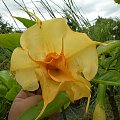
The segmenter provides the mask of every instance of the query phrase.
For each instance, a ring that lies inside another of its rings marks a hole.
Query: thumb
[[[21,102],[22,105],[25,106],[26,109],[33,106],[37,105],[38,103],[42,98],[40,95],[33,95],[35,96],[28,97],[22,101]]]
[[[8,120],[15,120],[24,112],[29,108],[38,104],[38,102],[43,98],[39,95],[33,95],[35,96],[27,97],[27,98],[22,100],[18,102],[13,102],[13,103],[10,110]]]

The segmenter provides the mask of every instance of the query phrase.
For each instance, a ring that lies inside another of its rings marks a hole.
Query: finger
[[[12,106],[10,110],[8,120],[15,120],[24,112],[29,108],[38,104],[38,100],[39,101],[42,99],[40,95],[34,95],[36,96],[32,96],[22,100],[22,101],[17,102],[13,102]]]
[[[37,105],[38,103],[42,98],[40,95],[34,95],[36,96],[32,96],[27,98],[22,101],[24,103],[22,104],[26,106],[26,108],[30,108],[29,107]]]
[[[15,97],[18,98],[24,99],[28,97],[26,93],[26,91],[25,93],[23,89],[18,93],[19,94]]]
[[[36,106],[38,103],[42,98],[40,95],[34,95],[36,96],[32,96],[27,98],[22,101],[15,103],[13,104],[17,104],[19,108],[20,112],[24,112],[25,111],[29,108],[33,106]]]
[[[35,96],[35,94],[34,93],[30,93],[30,92],[27,91],[21,90],[16,97],[15,96],[14,102],[18,102],[23,100],[24,99],[25,99],[31,96]],[[27,95],[27,92],[29,93]]]

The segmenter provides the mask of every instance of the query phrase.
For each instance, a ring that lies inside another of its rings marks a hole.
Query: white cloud
[[[98,17],[99,16],[108,18],[109,17],[120,17],[120,5],[119,5],[115,3],[114,4],[114,0],[84,0],[85,1],[81,0],[73,0],[80,9],[81,10],[83,11],[89,20],[92,20]],[[11,12],[13,16],[17,16],[29,18],[29,16],[25,14],[26,13],[20,10],[18,5],[13,1],[15,0],[4,0]],[[10,23],[14,23],[12,18],[11,18],[9,13],[2,2],[2,0],[0,0],[0,15],[2,15],[4,19]],[[36,5],[42,13],[47,19],[50,18],[49,14],[47,12],[40,3],[39,1],[41,0],[32,0],[34,1]],[[32,5],[31,0],[24,0],[24,3],[25,1],[27,7],[31,10],[33,10],[37,11],[37,10],[33,4]],[[62,0],[52,0],[53,1],[58,5],[61,7],[64,7]],[[56,8],[54,4],[50,2],[50,0],[47,0],[52,8],[54,8]],[[16,1],[21,2],[19,3],[23,5],[22,0],[16,0]],[[41,15],[36,12],[39,17],[41,17]],[[54,9],[54,13],[55,12],[57,11]],[[22,25],[19,26],[23,27]]]

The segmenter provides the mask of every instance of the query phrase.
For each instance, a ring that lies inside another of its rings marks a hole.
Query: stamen
[[[86,109],[86,114],[88,111],[88,109],[90,101],[91,96],[91,94],[89,98],[88,96],[88,99]]]

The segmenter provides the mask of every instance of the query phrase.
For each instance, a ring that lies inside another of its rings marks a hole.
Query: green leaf
[[[7,93],[5,97],[7,99],[13,101],[16,96],[19,92],[21,88],[17,85],[14,85]]]
[[[13,17],[15,18],[22,23],[23,23],[24,26],[28,28],[35,24],[36,22],[25,18],[17,17]]]
[[[96,82],[102,84],[111,85],[116,86],[120,86],[120,72],[113,70],[115,71],[109,71],[106,73],[97,78],[93,79],[92,82]]]
[[[66,93],[64,92],[60,92],[62,93],[59,93],[53,102],[48,105],[43,114],[41,117],[42,118],[46,117],[52,114],[56,111],[58,110],[63,106],[69,102],[70,102],[70,101]]]
[[[48,105],[41,117],[41,119],[47,117],[53,113],[58,110],[63,106],[69,102],[69,100],[65,92],[60,92],[62,93],[59,93],[53,102]],[[20,116],[17,120],[34,120],[39,114],[42,109],[43,105],[43,101],[42,101],[37,105],[39,106],[33,107],[29,109]]]
[[[5,97],[6,94],[8,90],[6,86],[5,85],[0,83],[0,97]]]
[[[8,81],[8,88],[10,89],[14,86],[22,87],[17,83],[17,81],[16,80],[12,78],[12,75],[11,77]]]
[[[116,70],[120,71],[120,56],[117,61],[115,66]]]
[[[14,87],[15,86],[21,87],[20,86],[14,78],[14,76],[12,74],[10,77],[10,72],[6,70],[2,70],[4,71],[0,71],[0,82],[1,80],[3,84],[6,85],[7,88],[10,89]]]
[[[7,48],[13,51],[16,47],[20,46],[20,41],[19,43],[21,34],[19,33],[12,33],[10,34],[0,34],[0,46],[5,47],[3,48]]]
[[[8,71],[4,70],[5,71],[0,71],[0,79],[4,85],[6,85],[8,88],[8,80],[10,79],[10,75]]]
[[[35,119],[38,115],[39,113],[42,109],[44,103],[42,102],[44,101],[40,101],[37,106],[32,107],[23,113],[17,120],[35,120]]]
[[[117,47],[120,47],[120,40],[110,40],[112,41],[107,41],[102,44],[99,46],[97,48],[98,55],[101,54],[108,52]]]
[[[6,97],[6,99],[10,100],[14,100],[15,96],[17,95],[21,88],[19,84],[13,79],[13,76],[10,76],[10,75],[9,71],[7,71],[3,70],[5,71],[0,71],[0,82],[1,80],[0,85],[0,95],[2,95]]]

